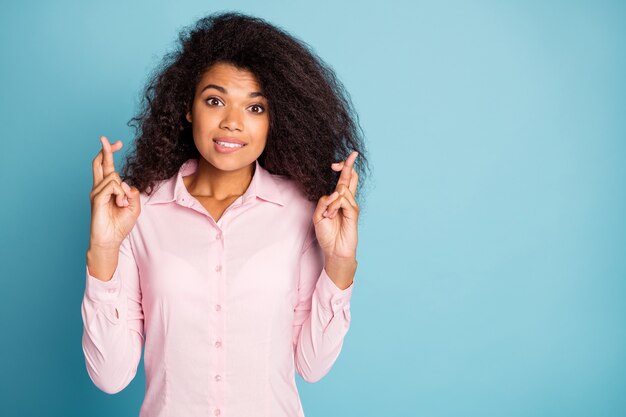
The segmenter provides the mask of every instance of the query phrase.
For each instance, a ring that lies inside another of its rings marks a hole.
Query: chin
[[[200,158],[203,158],[210,165],[219,170],[224,171],[236,171],[247,167],[255,163],[256,158],[252,159],[248,157],[245,158],[233,155],[224,154],[210,155],[205,156],[201,154]]]

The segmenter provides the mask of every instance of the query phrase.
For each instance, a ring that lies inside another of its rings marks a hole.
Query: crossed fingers
[[[328,217],[333,218],[341,205],[342,196],[346,198],[352,207],[359,211],[359,208],[354,196],[355,196],[358,182],[358,175],[355,169],[353,168],[358,152],[354,151],[348,157],[345,161],[332,164],[333,168],[342,168],[335,190],[338,194],[338,198],[330,204],[326,210]]]
[[[122,142],[118,140],[118,141],[111,145],[105,136],[101,136],[100,140],[102,145],[102,150],[97,154],[92,163],[93,177],[93,188],[95,189],[98,184],[103,180],[103,178],[115,171],[113,152],[115,152],[122,148]]]

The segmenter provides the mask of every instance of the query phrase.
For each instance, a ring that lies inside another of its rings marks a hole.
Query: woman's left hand
[[[358,179],[358,175],[353,165],[359,152],[353,151],[345,161],[332,164],[331,169],[342,170],[335,189],[331,195],[325,195],[320,198],[313,215],[313,220],[317,239],[326,259],[341,259],[352,260],[356,259],[357,237],[358,218],[360,209],[355,199]]]

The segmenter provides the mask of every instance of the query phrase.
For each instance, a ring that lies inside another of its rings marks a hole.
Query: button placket
[[[224,261],[225,257],[224,232],[217,227],[214,235],[215,243],[215,256],[210,257],[214,260],[213,268],[215,272],[211,281],[212,294],[214,294],[212,301],[214,310],[213,316],[211,321],[214,323],[215,335],[215,339],[214,344],[215,350],[211,355],[212,359],[212,384],[214,384],[214,405],[217,406],[213,411],[216,416],[222,414],[219,406],[223,404],[224,398],[224,394],[223,381],[225,377],[223,340],[224,334],[224,319],[223,302],[225,298],[225,284],[223,279],[219,279],[224,275]],[[221,221],[226,215],[225,211],[220,219]],[[223,230],[224,223],[220,222],[221,226]]]

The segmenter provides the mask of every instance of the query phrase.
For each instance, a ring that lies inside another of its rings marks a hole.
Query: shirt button
[[[215,268],[215,271],[219,272],[220,270],[221,272],[222,266],[218,264]]]
[[[214,411],[214,415],[217,416],[219,416],[221,413],[220,409],[215,409]]]
[[[216,348],[220,348],[222,345],[223,344],[219,341],[217,341],[216,340],[215,345]]]
[[[216,238],[216,240],[220,240],[222,238],[222,234],[221,233],[217,233]]]
[[[222,377],[220,375],[216,375],[215,377],[215,381],[217,381],[217,382],[221,381]]]
[[[341,304],[341,300],[336,300],[335,303],[337,305]]]
[[[221,305],[217,304],[215,307],[216,311],[220,311],[221,309]]]

